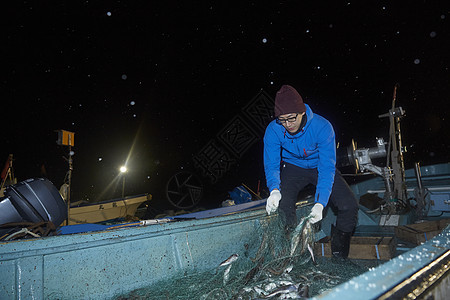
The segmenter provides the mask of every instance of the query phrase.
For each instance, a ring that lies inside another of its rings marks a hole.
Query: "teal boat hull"
[[[261,229],[273,216],[267,216],[263,200],[253,204],[243,204],[234,208],[223,208],[202,213],[182,216],[177,220],[175,219],[146,226],[125,226],[89,232],[66,234],[35,239],[11,241],[0,243],[0,299],[110,299],[173,277],[193,272],[201,272],[213,269],[221,262],[232,254],[246,252],[249,241],[253,241],[258,245],[263,237],[257,234]],[[448,226],[442,233],[424,244],[404,253],[388,262],[322,295],[317,296],[318,299],[374,299],[390,291],[406,279],[435,262],[440,257],[450,257],[450,229]],[[360,210],[358,225],[378,225],[376,218]],[[333,220],[333,214],[328,214],[322,223],[322,231],[317,235],[317,239],[329,234],[328,230]],[[363,183],[358,188],[361,193],[366,193],[368,189],[383,189],[373,184],[365,188]],[[298,208],[297,212],[299,216],[307,214],[310,209],[310,204]],[[449,282],[447,274],[442,282]]]
[[[74,234],[10,242],[0,244],[0,291],[1,299],[108,299],[174,276],[192,271],[198,272],[209,270],[234,253],[243,253],[248,240],[267,217],[264,208],[225,216],[160,224],[78,234]]]

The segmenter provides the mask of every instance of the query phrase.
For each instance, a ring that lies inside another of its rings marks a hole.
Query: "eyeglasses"
[[[276,121],[278,124],[282,125],[288,122],[291,123],[295,122],[297,118],[298,114],[295,115],[295,116],[284,119],[277,118]]]

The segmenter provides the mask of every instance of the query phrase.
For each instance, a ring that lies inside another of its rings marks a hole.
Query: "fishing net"
[[[312,297],[322,293],[351,278],[367,271],[371,265],[363,266],[350,260],[342,261],[319,257],[313,260],[312,251],[315,233],[315,229],[308,221],[307,216],[301,216],[298,227],[291,229],[286,228],[281,216],[274,216],[261,223],[260,227],[247,245],[245,253],[238,255],[230,253],[230,258],[212,269],[204,272],[184,274],[120,296],[116,298],[121,300],[128,299],[254,299],[262,298],[269,299],[295,299]]]

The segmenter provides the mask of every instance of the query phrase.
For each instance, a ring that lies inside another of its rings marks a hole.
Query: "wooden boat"
[[[139,206],[145,202],[151,200],[152,196],[151,194],[141,194],[143,195],[130,196],[123,198],[86,204],[80,203],[78,206],[77,203],[73,203],[69,211],[69,221],[68,225],[87,223],[98,223],[121,218],[123,219],[134,216]]]

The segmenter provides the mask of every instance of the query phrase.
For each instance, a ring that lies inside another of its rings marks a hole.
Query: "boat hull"
[[[250,207],[245,204],[238,205],[234,208],[224,208],[201,213],[185,215],[167,222],[153,225],[118,228],[106,230],[0,243],[0,294],[2,299],[110,299],[153,284],[157,282],[193,272],[211,271],[232,254],[255,256],[250,250],[258,247],[248,247],[249,243],[261,244],[262,235],[261,230],[274,216],[267,216],[263,199],[257,206]],[[432,265],[448,266],[450,254],[450,227],[446,227],[442,233],[422,245],[405,252],[386,263],[345,283],[326,293],[316,297],[323,299],[373,299],[396,292],[396,288],[413,275],[421,272]],[[378,222],[360,209],[357,225],[377,226]],[[316,236],[316,240],[323,237],[333,221],[333,214],[328,214],[322,221],[322,231]],[[298,208],[297,213],[299,217],[307,214],[310,210],[310,204]],[[449,283],[448,270],[439,282]],[[240,207],[246,207],[246,211],[233,211]],[[360,185],[358,190],[363,190],[364,186]]]
[[[234,253],[244,253],[245,245],[260,225],[268,219],[264,209],[260,209],[231,215],[204,219],[169,223],[79,234],[75,234],[17,241],[0,244],[0,293],[3,299],[109,299],[113,297],[189,271],[204,271],[209,270]]]

